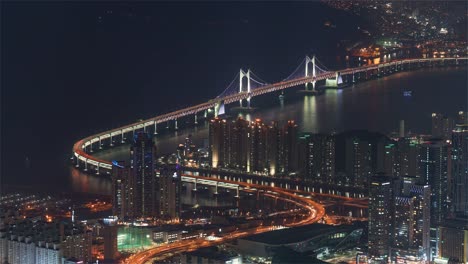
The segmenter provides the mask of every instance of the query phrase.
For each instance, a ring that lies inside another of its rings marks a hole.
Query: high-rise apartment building
[[[429,235],[430,229],[430,187],[426,185],[413,184],[413,182],[404,179],[401,193],[394,198],[394,211],[391,213],[394,219],[393,228],[393,237],[392,246],[390,252],[391,261],[398,263],[403,263],[410,260],[415,260],[419,262],[424,262],[428,260],[430,255],[430,239]]]
[[[121,161],[113,161],[111,177],[112,181],[112,196],[111,198],[113,214],[121,219],[129,219],[133,218],[133,214],[134,190],[135,186],[133,181],[134,179],[131,174],[130,168],[125,166],[125,162]]]
[[[420,183],[432,186],[431,187],[431,225],[435,227],[447,216],[448,210],[448,145],[444,140],[438,139],[431,139],[420,144]]]
[[[155,216],[156,211],[155,176],[155,163],[156,147],[149,134],[142,132],[137,132],[134,137],[133,144],[131,148],[131,163],[130,165],[131,175],[134,181],[134,201],[133,203],[134,217],[143,218]]]
[[[278,126],[277,122],[273,122],[269,128],[267,140],[268,163],[269,169],[269,175],[273,175],[280,174],[284,172],[283,159],[283,147],[282,149],[283,143],[282,130]]]
[[[346,153],[345,161],[346,165],[346,172],[349,176],[351,181],[350,184],[357,186],[368,186],[369,181],[371,176],[374,172],[372,164],[372,145],[369,141],[356,137],[351,137],[346,139],[346,147],[345,145]]]
[[[468,219],[468,124],[457,124],[452,134],[452,148],[451,152],[452,164],[452,184],[453,210],[456,216],[459,217]]]
[[[158,218],[171,221],[172,220],[178,220],[180,217],[181,203],[180,199],[181,189],[181,176],[177,165],[165,165],[157,168],[156,173],[156,183],[157,189],[156,193],[157,207],[157,216]]]
[[[397,148],[395,153],[396,157],[395,159],[398,166],[397,172],[397,176],[418,176],[420,172],[419,169],[419,143],[409,138],[400,138],[396,143]]]
[[[263,123],[260,119],[256,119],[255,121],[251,123],[250,128],[249,136],[250,146],[248,156],[249,154],[249,159],[247,171],[250,172],[265,172],[268,168],[267,140],[268,132],[268,126]]]
[[[228,138],[229,153],[228,166],[229,167],[243,171],[247,170],[248,159],[248,155],[250,147],[249,136],[250,131],[249,126],[249,121],[239,118],[229,124],[228,129],[229,129]],[[210,145],[212,144],[210,140]]]
[[[330,184],[335,182],[335,139],[333,135],[315,134],[305,133],[299,137],[298,151],[299,173],[304,175],[304,178],[310,180],[317,182]]]
[[[393,222],[392,212],[393,204],[392,179],[389,177],[377,175],[379,176],[373,176],[370,181],[369,200],[369,218],[368,241],[369,255],[373,262],[374,263],[386,263],[389,255],[389,251],[391,243],[392,231],[392,220]]]
[[[218,117],[210,121],[209,130],[209,152],[211,160],[211,164],[212,168],[223,167],[226,165],[228,158],[229,139],[228,132],[227,121]]]
[[[452,130],[453,130],[454,124],[455,123],[453,119],[448,117],[446,117],[439,113],[433,113],[432,116],[432,136],[437,138],[450,139]]]
[[[284,173],[288,173],[295,172],[297,169],[298,164],[297,163],[297,148],[298,126],[293,120],[289,120],[285,126],[283,130],[283,152],[284,158],[283,163],[284,169]]]

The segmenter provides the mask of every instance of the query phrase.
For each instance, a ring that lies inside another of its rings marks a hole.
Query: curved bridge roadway
[[[112,169],[112,165],[111,161],[101,160],[87,153],[86,148],[94,143],[99,142],[106,139],[110,139],[112,147],[112,138],[119,136],[123,141],[125,133],[134,132],[139,129],[145,129],[150,126],[155,126],[158,124],[186,116],[196,114],[214,107],[221,102],[228,104],[252,97],[281,90],[317,81],[336,78],[339,76],[351,76],[365,72],[384,72],[389,69],[400,70],[405,68],[410,69],[412,64],[415,68],[418,66],[436,63],[454,63],[458,64],[459,61],[467,61],[467,57],[461,58],[451,58],[407,59],[388,62],[377,64],[345,69],[338,71],[331,71],[322,73],[315,76],[307,76],[294,79],[266,85],[254,90],[249,93],[243,92],[223,97],[210,100],[207,102],[196,105],[158,116],[97,134],[82,139],[74,144],[73,149],[73,154],[77,160],[77,165],[80,161],[85,163],[85,171],[89,165],[96,167],[98,174],[101,169],[108,172]]]
[[[193,251],[201,248],[221,244],[238,238],[261,233],[271,231],[271,226],[261,226],[259,227],[235,231],[228,234],[218,240],[209,241],[202,238],[179,241],[171,244],[157,247],[146,250],[133,255],[126,259],[123,263],[140,264],[145,263],[155,257],[171,253],[172,254],[183,252]],[[214,180],[219,182],[235,184],[239,185],[244,190],[256,189],[262,191],[270,196],[276,196],[281,199],[294,203],[309,212],[307,217],[287,226],[291,227],[311,224],[317,222],[325,216],[325,210],[322,205],[308,198],[300,196],[292,192],[276,187],[272,187],[254,184],[224,180],[198,176],[190,176],[202,180]]]

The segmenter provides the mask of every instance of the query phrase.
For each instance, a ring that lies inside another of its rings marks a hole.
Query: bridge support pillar
[[[170,125],[169,121],[167,121],[166,129],[169,129]]]
[[[237,186],[236,191],[236,196],[234,197],[239,198],[240,197],[239,192],[239,186]]]
[[[216,102],[214,108],[214,117],[218,117],[221,106],[221,103],[220,102]],[[241,108],[242,106],[242,100],[240,100],[241,102]]]
[[[85,167],[84,171],[87,171],[88,169],[87,159],[85,159]]]
[[[133,138],[135,135],[135,127],[132,127],[133,134]]]
[[[125,139],[123,130],[121,130],[121,143],[124,144],[125,143]]]
[[[216,182],[215,189],[215,190],[214,194],[217,195],[218,193],[218,182]]]
[[[208,114],[207,110],[205,110],[204,113],[204,118],[206,119]]]
[[[101,138],[100,136],[99,139],[99,149],[102,149]]]
[[[250,95],[247,99],[247,108],[250,108],[250,103],[251,99]]]
[[[178,130],[178,126],[177,119],[174,120],[175,124],[175,130]]]
[[[158,122],[154,121],[154,135],[157,135],[158,134],[157,129],[157,123]]]
[[[93,153],[93,143],[91,142],[90,146],[89,144],[90,150],[89,149],[90,153]]]
[[[100,163],[98,162],[96,170],[96,175],[99,175],[100,174],[99,169],[100,171]]]
[[[193,191],[197,191],[197,179],[195,179],[194,186],[194,187]]]
[[[353,83],[357,82],[355,80],[355,74],[353,71],[352,76],[352,83]]]
[[[79,160],[80,162],[79,157],[80,156],[76,156],[76,163],[75,167],[78,168],[79,168],[80,164],[79,166]]]
[[[111,133],[110,135],[110,145],[112,148],[113,144],[113,137]]]
[[[194,118],[194,124],[198,124],[197,117],[197,113],[195,113]]]

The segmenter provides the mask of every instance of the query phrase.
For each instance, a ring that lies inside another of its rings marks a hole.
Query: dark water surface
[[[292,89],[286,93],[284,103],[281,103],[276,94],[252,99],[252,104],[258,109],[254,112],[243,116],[247,119],[261,118],[266,122],[277,120],[280,124],[292,119],[297,122],[300,131],[327,133],[334,131],[338,132],[355,129],[365,129],[387,133],[398,130],[399,120],[404,119],[406,129],[415,133],[430,133],[432,112],[439,112],[454,116],[458,111],[467,109],[467,80],[466,67],[446,68],[424,69],[411,72],[403,72],[375,80],[364,82],[342,90],[327,90],[325,94],[320,96],[303,96],[296,93],[300,87]],[[178,144],[183,142],[190,133],[195,144],[202,147],[206,142],[208,135],[208,126],[206,122],[202,122],[196,127],[189,125],[177,131],[164,129],[162,124],[159,131],[162,135],[158,135],[155,139],[158,150],[161,154],[173,153]],[[72,182],[73,190],[80,191],[100,192],[109,190],[108,182],[97,176],[87,176],[72,168]],[[96,153],[97,157],[109,160],[129,160],[129,145],[122,145],[109,150]],[[404,90],[412,90],[412,97],[403,97]],[[193,122],[190,117],[185,121]]]
[[[1,176],[3,184],[29,186],[41,191],[109,193],[109,179],[93,175],[87,176],[70,167],[71,148],[74,142],[85,136],[213,98],[229,84],[241,67],[250,68],[265,81],[274,82],[286,77],[297,67],[306,54],[315,54],[331,70],[344,62],[336,59],[337,47],[349,40],[359,39],[367,24],[353,15],[325,7],[318,2],[270,3],[267,8],[263,2],[247,3],[174,3],[144,2],[135,5],[112,3],[104,5],[60,2],[56,3],[6,2],[2,7],[1,51],[2,56],[1,79]],[[294,91],[287,92],[283,107],[276,94],[253,99],[253,105],[259,109],[250,118],[259,117],[266,121],[277,120],[283,123],[290,118],[296,120],[302,131],[325,132],[362,128],[385,132],[395,129],[400,119],[405,119],[408,129],[417,132],[428,132],[430,125],[430,112],[438,112],[453,115],[467,106],[467,69],[439,68],[399,74],[363,83],[342,91],[329,91],[321,97],[297,97]],[[161,153],[173,152],[175,148],[189,133],[193,134],[195,143],[201,144],[207,136],[207,125],[202,122],[198,127],[164,133],[155,139]],[[123,146],[98,155],[110,159],[128,159],[128,147]],[[413,98],[402,97],[402,90],[413,90]],[[325,27],[326,21],[331,21],[336,27]]]

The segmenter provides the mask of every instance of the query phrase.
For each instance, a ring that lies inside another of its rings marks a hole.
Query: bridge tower
[[[315,61],[316,59],[315,55],[311,58],[308,56],[306,56],[305,61],[305,77],[311,76],[309,74],[309,63],[312,63],[312,77],[314,77],[314,79],[312,82],[313,91],[315,91],[315,86],[316,80],[315,82],[316,72],[316,65]],[[308,90],[308,83],[306,83],[305,86],[305,90]]]
[[[248,78],[247,79],[247,91],[249,95],[249,96],[247,99],[247,107],[250,108],[250,98],[251,100],[250,94],[251,90],[250,73],[250,69],[246,72],[245,72],[241,69],[240,68],[239,81],[239,93],[240,93],[244,92],[242,82],[244,77]],[[240,103],[240,107],[244,106],[242,104],[242,102],[243,100],[241,98]]]

